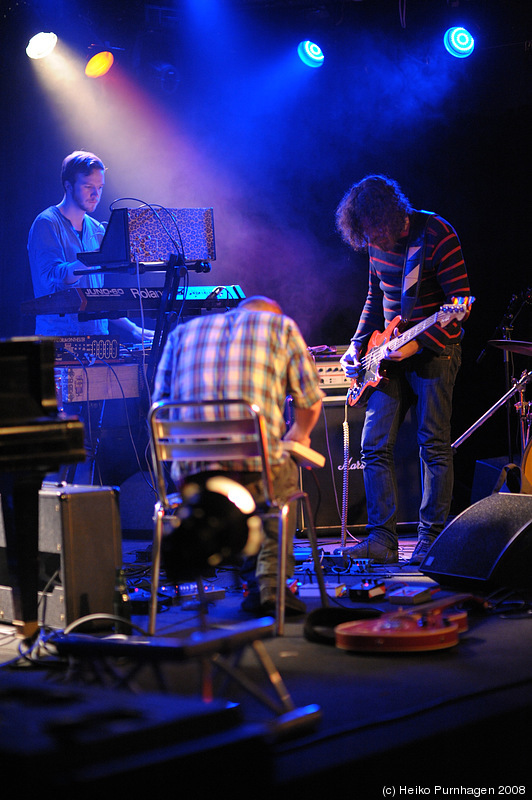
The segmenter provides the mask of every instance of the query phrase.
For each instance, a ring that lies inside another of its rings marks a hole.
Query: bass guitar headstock
[[[457,296],[452,298],[452,303],[444,304],[441,308],[438,320],[442,326],[444,326],[453,319],[460,321],[469,315],[471,306],[475,299],[473,296]]]

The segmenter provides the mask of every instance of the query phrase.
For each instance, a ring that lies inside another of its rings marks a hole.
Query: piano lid
[[[216,260],[214,231],[213,208],[168,208],[151,206],[131,209],[127,208],[113,209],[99,251],[77,253],[78,260],[88,267],[100,267],[115,268],[126,267],[137,262],[145,264],[159,264],[162,271],[171,254],[182,255],[185,261]]]
[[[55,416],[58,411],[54,369],[55,349],[53,339],[34,337],[17,337],[7,340],[0,340],[0,373],[2,377],[0,384],[0,426],[13,425],[38,418]]]
[[[55,346],[52,338],[21,337],[0,341],[0,373],[2,377],[0,384],[0,472],[27,470],[54,471],[61,465],[85,460],[84,425],[77,417],[66,417],[58,412],[54,366]]]

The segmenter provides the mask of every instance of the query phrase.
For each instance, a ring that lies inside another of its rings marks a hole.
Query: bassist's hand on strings
[[[361,352],[362,348],[360,344],[361,343],[351,342],[349,348],[343,355],[340,360],[340,363],[347,377],[356,380],[362,377],[363,371],[361,363]]]

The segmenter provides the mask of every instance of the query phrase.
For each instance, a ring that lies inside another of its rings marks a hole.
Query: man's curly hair
[[[366,249],[369,244],[386,249],[392,247],[404,229],[407,216],[412,212],[411,204],[395,181],[383,175],[376,175],[367,176],[350,188],[341,201],[336,212],[336,226],[343,239],[356,250]]]

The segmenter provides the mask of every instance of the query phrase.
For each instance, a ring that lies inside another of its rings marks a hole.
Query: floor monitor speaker
[[[112,614],[116,571],[122,565],[122,549],[118,491],[111,487],[60,485],[44,485],[39,494],[39,622],[53,628],[62,628],[83,616],[91,614]],[[5,533],[2,525],[0,531],[0,584],[0,609],[0,621],[12,622],[14,617],[13,594],[5,561]]]
[[[337,535],[341,528],[344,491],[344,477],[347,468],[347,526],[366,526],[367,513],[360,448],[361,436],[365,410],[358,406],[347,406],[347,433],[344,424],[346,413],[345,395],[324,397],[322,412],[318,422],[311,435],[311,446],[327,458],[323,469],[301,469],[301,488],[308,493],[318,535]],[[396,467],[398,487],[398,522],[414,524],[417,519],[421,493],[420,469],[414,415],[409,411],[399,433],[396,448]],[[344,454],[346,442],[349,454],[346,462]]]
[[[480,591],[501,588],[527,589],[532,588],[532,495],[503,493],[496,493],[477,502],[457,516],[442,532],[429,551],[420,568],[422,572],[443,586],[447,586]]]

